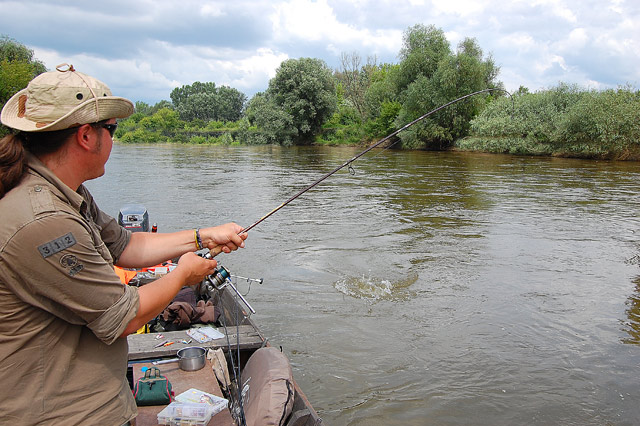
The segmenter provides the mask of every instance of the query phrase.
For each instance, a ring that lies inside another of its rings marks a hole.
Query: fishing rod
[[[451,105],[473,96],[483,93],[495,91],[500,91],[506,93],[511,97],[509,92],[500,88],[488,88],[465,95],[449,102],[419,117],[393,132],[369,147],[318,179],[311,184],[304,188],[249,226],[243,229],[238,234],[247,232],[290,203],[334,174],[345,167],[350,166],[350,164],[367,153],[395,136],[399,133],[403,131],[433,114]],[[220,245],[211,250],[206,257],[211,258],[223,251]]]
[[[311,184],[304,188],[249,226],[241,230],[238,234],[247,232],[290,203],[334,174],[345,167],[350,166],[353,162],[367,153],[395,136],[402,131],[403,131],[436,112],[445,108],[455,103],[476,95],[493,91],[501,91],[511,95],[508,91],[498,88],[488,88],[460,97],[441,106],[421,116],[385,137],[353,157],[331,171],[325,174]],[[209,291],[216,289],[221,290],[225,287],[230,287],[249,309],[252,313],[256,312],[242,295],[230,279],[230,273],[226,268],[219,266],[214,273],[205,278],[204,282],[208,284]],[[230,355],[238,392],[240,392],[238,380],[236,374],[236,368],[234,364],[225,323],[225,332]],[[236,396],[239,406],[239,412],[241,424],[245,424],[242,396],[238,395]],[[217,246],[204,255],[204,257],[210,259],[222,252],[222,246]],[[240,347],[238,341],[237,345],[238,355],[238,373],[239,371]],[[237,337],[239,340],[239,329],[236,330]],[[240,322],[236,319],[236,328]],[[262,284],[262,279],[258,281]]]

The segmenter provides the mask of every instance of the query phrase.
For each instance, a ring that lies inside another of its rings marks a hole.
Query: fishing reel
[[[214,272],[214,273],[206,277],[206,280],[208,280],[209,284],[214,286],[215,288],[219,290],[223,288],[227,285],[226,282],[231,276],[231,275],[228,269],[221,265],[219,265]]]
[[[210,293],[214,291],[214,289],[220,291],[227,287],[231,288],[253,314],[257,313],[254,309],[239,291],[230,278],[232,277],[228,269],[221,265],[219,265],[212,274],[206,277],[201,284],[205,285],[205,289]],[[251,279],[247,278],[247,280],[253,280],[262,284],[263,279]]]

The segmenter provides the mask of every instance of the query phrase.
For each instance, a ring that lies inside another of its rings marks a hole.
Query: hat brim
[[[6,126],[15,129],[27,132],[40,132],[61,130],[84,124],[92,123],[108,119],[129,117],[134,111],[134,106],[132,102],[125,98],[113,96],[108,96],[97,98],[91,98],[77,106],[66,114],[55,121],[50,123],[38,123],[27,118],[18,116],[19,108],[19,96],[27,94],[27,89],[23,89],[10,98],[3,108],[0,117],[1,122]],[[98,100],[98,109],[95,104]]]

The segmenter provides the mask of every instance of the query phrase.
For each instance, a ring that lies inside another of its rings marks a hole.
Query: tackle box
[[[172,402],[157,415],[158,420],[158,424],[162,425],[177,426],[203,426],[207,425],[213,414],[213,412],[210,405],[201,403],[194,403]]]

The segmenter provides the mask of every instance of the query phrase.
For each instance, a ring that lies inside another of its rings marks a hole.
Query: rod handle
[[[222,245],[218,245],[212,249],[209,249],[209,253],[204,257],[211,259],[223,252],[222,247]]]
[[[204,257],[211,259],[223,252],[223,248],[222,250],[223,245],[219,245],[210,250],[209,248],[209,253]],[[255,225],[255,224],[251,226],[246,228],[245,228],[238,233],[238,235],[239,235],[246,232]]]

